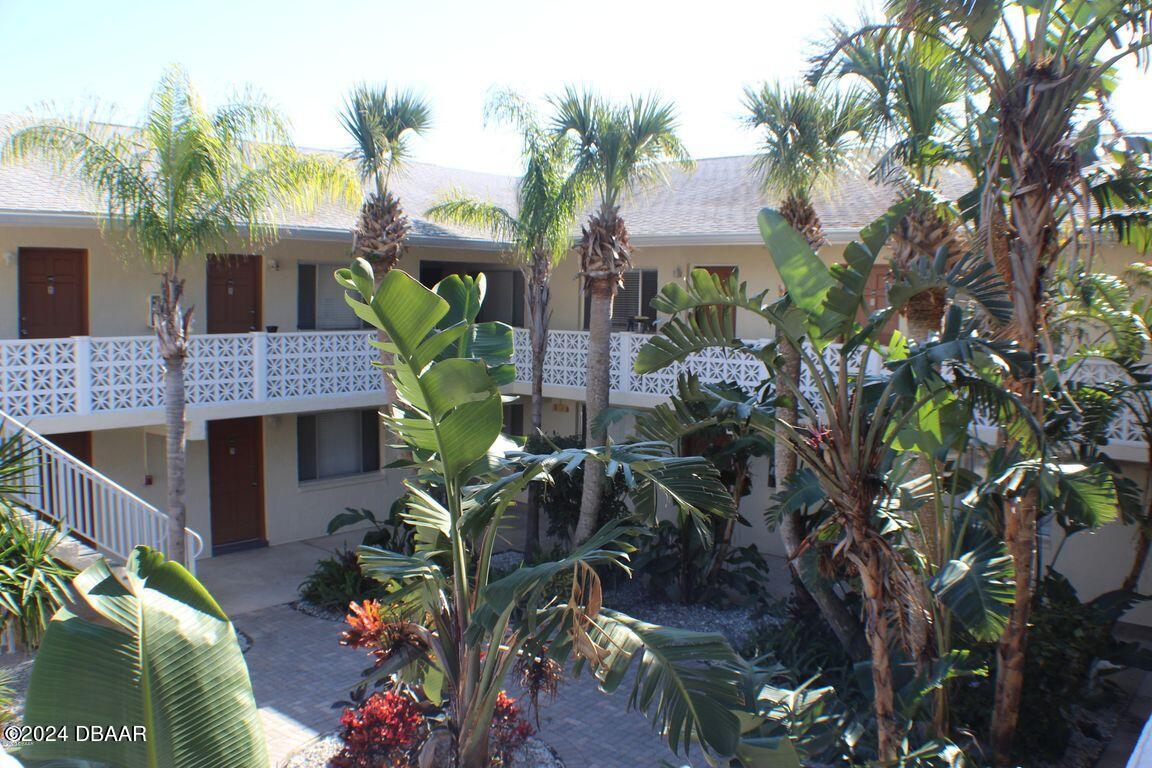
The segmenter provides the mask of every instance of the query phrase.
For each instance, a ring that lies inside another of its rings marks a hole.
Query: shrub
[[[410,696],[394,691],[372,693],[359,707],[346,709],[341,717],[341,732],[342,748],[329,763],[334,768],[406,768],[415,764],[416,753],[427,733],[425,719],[418,704]]]
[[[69,592],[71,579],[76,575],[75,571],[54,557],[51,553],[63,534],[47,526],[39,527],[18,517],[12,510],[0,506],[0,615],[0,629],[14,623],[20,643],[29,647],[38,646],[49,621]]]
[[[318,607],[330,610],[343,610],[351,603],[383,596],[384,588],[380,582],[363,574],[355,552],[350,550],[336,551],[332,556],[319,560],[316,568],[299,587],[299,594],[303,600]]]
[[[515,753],[534,732],[534,728],[521,716],[521,710],[515,699],[501,691],[498,695],[491,730],[490,742],[491,756],[494,765],[505,766],[510,763]]]
[[[402,495],[391,504],[387,518],[380,520],[372,510],[361,508],[345,508],[344,512],[338,514],[329,521],[326,534],[331,535],[347,527],[365,522],[370,523],[371,527],[364,532],[361,545],[379,547],[398,552],[411,553],[414,547],[414,543],[411,529],[403,523],[402,515],[408,496]]]
[[[1075,710],[1082,706],[1092,706],[1091,685],[1094,671],[1103,660],[1119,665],[1148,668],[1149,657],[1134,645],[1118,641],[1112,633],[1116,623],[1136,598],[1130,593],[1118,591],[1105,594],[1083,603],[1074,588],[1063,575],[1050,569],[1035,593],[1031,618],[1019,723],[1015,749],[1017,756],[1032,761],[1058,761],[1065,752],[1075,731]],[[987,729],[994,684],[990,676],[959,687],[954,698],[958,719],[977,730]],[[973,649],[990,665],[994,664],[994,647],[988,645]]]
[[[702,539],[697,528],[689,520],[682,525],[666,520],[660,522],[652,535],[639,540],[640,550],[634,560],[635,570],[647,588],[660,598],[690,604],[705,602],[710,604],[745,605],[754,603],[762,608],[768,598],[763,586],[768,579],[769,563],[754,545],[728,549],[721,562],[717,562],[718,557],[716,536],[724,534],[722,530],[714,531],[711,546]]]
[[[344,610],[352,603],[378,598],[384,595],[387,589],[380,581],[364,575],[359,565],[356,552],[352,550],[341,550],[317,562],[316,568],[299,587],[300,598],[309,603],[330,610]],[[402,496],[391,504],[388,517],[380,521],[371,510],[350,508],[332,518],[327,527],[327,533],[331,535],[351,525],[367,522],[372,526],[364,532],[361,545],[380,547],[405,554],[412,554],[415,546],[411,529],[404,525],[401,515],[407,496]]]

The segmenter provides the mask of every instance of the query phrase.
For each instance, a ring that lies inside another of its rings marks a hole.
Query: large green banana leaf
[[[74,581],[76,596],[51,620],[32,670],[25,711],[26,726],[144,726],[147,737],[143,740],[39,743],[21,748],[20,757],[35,760],[62,759],[85,760],[120,768],[266,768],[268,761],[263,733],[248,674],[231,622],[208,592],[188,571],[147,547],[137,547],[128,560],[126,584],[114,576],[102,560],[85,570]]]

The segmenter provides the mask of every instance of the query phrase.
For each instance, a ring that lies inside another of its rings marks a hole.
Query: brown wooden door
[[[58,338],[88,334],[87,252],[78,249],[20,248],[18,259],[19,285],[20,337],[29,339]]]
[[[261,311],[260,256],[231,255],[210,258],[207,265],[207,333],[241,333],[259,330],[261,323]]]
[[[262,422],[260,417],[210,421],[208,427],[212,543],[214,554],[266,544],[264,526]]]

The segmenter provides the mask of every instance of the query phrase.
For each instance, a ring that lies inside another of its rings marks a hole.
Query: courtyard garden
[[[769,204],[756,219],[778,286],[696,268],[660,286],[650,305],[661,321],[636,354],[634,375],[675,374],[676,392],[653,409],[609,403],[613,305],[628,270],[645,258],[626,228],[630,195],[690,167],[672,105],[652,95],[620,102],[574,87],[550,97],[543,112],[514,93],[496,93],[488,116],[514,127],[525,157],[515,210],[452,192],[426,215],[481,229],[500,242],[522,275],[533,366],[529,435],[506,434],[504,412],[515,370],[512,327],[482,318],[489,287],[485,275],[450,275],[428,286],[404,268],[409,220],[391,183],[407,159],[406,142],[429,126],[429,104],[405,90],[357,88],[346,102],[351,163],[297,153],[279,122],[254,104],[209,115],[180,71],[166,73],[141,142],[60,119],[23,126],[4,139],[4,161],[42,157],[93,186],[160,274],[163,294],[154,315],[165,362],[170,514],[184,542],[184,364],[188,325],[179,266],[227,237],[276,238],[266,211],[346,198],[358,179],[369,191],[357,216],[349,265],[332,275],[356,316],[378,333],[370,343],[388,393],[380,412],[391,473],[403,478],[403,495],[335,514],[327,530],[359,541],[320,559],[291,607],[233,620],[175,552],[138,547],[126,564],[97,563],[77,574],[53,555],[59,533],[37,525],[10,499],[32,475],[19,437],[0,444],[0,611],[8,634],[33,657],[15,693],[0,679],[0,707],[25,727],[146,725],[149,739],[6,739],[23,764],[264,768],[272,764],[258,700],[277,664],[299,664],[283,700],[331,710],[329,728],[283,758],[291,768],[481,768],[562,765],[569,740],[610,741],[624,765],[819,766],[1094,766],[1104,753],[1133,697],[1119,681],[1152,667],[1152,654],[1125,616],[1150,598],[1139,590],[1152,540],[1152,472],[1110,455],[1109,430],[1127,417],[1152,447],[1152,270],[1141,260],[1109,272],[1100,253],[1104,241],[1147,252],[1152,195],[1152,144],[1118,125],[1108,105],[1121,66],[1144,64],[1152,41],[1152,5],[1142,2],[889,2],[879,18],[834,28],[804,80],[747,89],[744,121],[764,142],[757,166]],[[546,435],[541,416],[553,270],[563,258],[578,259],[589,312],[585,432]],[[893,199],[832,261],[813,197],[850,169],[864,169]],[[1060,569],[1066,542],[1121,523],[1131,528],[1122,582],[1085,596]],[[647,722],[648,743],[634,751],[590,702],[597,696]],[[698,367],[704,352],[755,366],[758,382],[702,381]],[[336,682],[336,670],[357,672],[338,700],[307,688]],[[744,317],[772,331],[757,341],[736,334]],[[941,179],[954,172],[968,180],[966,194],[950,197]],[[889,267],[879,302],[870,293],[877,268]],[[581,711],[548,719],[564,702],[579,702]],[[767,505],[748,503],[757,489],[772,489]],[[779,539],[779,557],[755,544]]]

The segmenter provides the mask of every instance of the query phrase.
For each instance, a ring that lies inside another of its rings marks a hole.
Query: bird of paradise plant
[[[409,500],[404,519],[414,530],[418,548],[411,556],[364,546],[358,552],[367,574],[397,586],[390,596],[387,635],[396,641],[380,649],[375,676],[395,675],[419,686],[447,715],[426,742],[428,761],[448,743],[453,766],[481,768],[489,764],[489,733],[499,695],[510,672],[526,654],[589,666],[607,692],[631,682],[630,704],[650,716],[675,751],[697,744],[710,754],[725,756],[736,752],[741,729],[736,711],[743,706],[735,655],[722,636],[655,626],[603,607],[597,568],[627,568],[631,538],[655,516],[661,498],[685,513],[707,519],[734,514],[732,500],[714,468],[704,459],[676,457],[667,444],[653,442],[567,450],[548,455],[525,455],[500,434],[502,398],[498,387],[511,378],[512,329],[500,323],[476,323],[486,281],[452,275],[430,290],[400,270],[392,270],[377,281],[368,262],[359,260],[336,274],[358,316],[385,333],[389,342],[376,342],[392,357],[384,372],[393,379],[398,399],[383,417],[410,450],[416,474],[407,481]],[[591,461],[622,481],[631,490],[636,517],[604,526],[562,559],[522,567],[499,578],[492,571],[492,556],[509,509],[532,482],[547,481],[553,468],[573,469]],[[570,573],[573,587],[560,593],[556,577]]]

